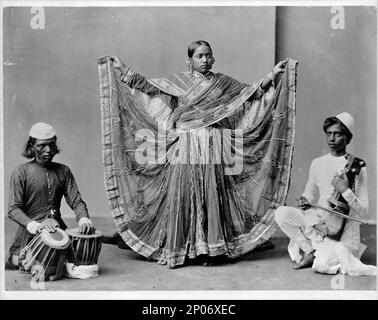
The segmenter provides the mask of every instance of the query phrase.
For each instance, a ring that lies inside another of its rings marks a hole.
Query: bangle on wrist
[[[134,74],[134,73],[130,68],[126,67],[125,67],[124,71],[120,74],[120,80],[125,83],[127,84],[129,83],[131,79]]]
[[[121,69],[120,67],[120,73],[121,71],[120,77],[127,74],[127,73],[129,69],[129,68],[125,66]]]
[[[274,72],[272,71],[267,74],[267,78],[268,78],[273,82],[275,77],[274,76]]]

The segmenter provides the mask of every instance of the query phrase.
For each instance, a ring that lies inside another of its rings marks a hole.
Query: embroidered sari
[[[186,258],[194,258],[200,255],[238,257],[252,250],[269,239],[275,230],[274,210],[285,203],[289,186],[293,152],[295,121],[296,61],[289,59],[280,81],[276,87],[271,86],[265,93],[261,88],[262,79],[249,86],[220,73],[213,74],[210,78],[194,79],[186,72],[171,75],[165,78],[148,80],[138,75],[137,80],[124,83],[116,74],[109,56],[98,59],[102,118],[102,142],[105,191],[115,223],[125,243],[141,255],[172,267],[182,265]]]

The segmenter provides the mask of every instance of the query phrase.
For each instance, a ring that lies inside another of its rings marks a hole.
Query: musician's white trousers
[[[342,242],[332,240],[327,237],[323,237],[312,227],[317,223],[322,220],[321,214],[315,211],[310,212],[305,214],[302,210],[292,207],[283,206],[276,209],[275,218],[278,225],[281,229],[290,239],[288,250],[290,256],[293,261],[298,262],[302,259],[301,250],[306,254],[315,249],[315,257],[312,270],[322,273],[335,274],[339,271],[344,274],[355,275],[376,275],[377,271],[377,267],[363,264],[359,259],[355,257],[352,253]]]
[[[310,239],[306,237],[305,233],[307,228],[307,225],[304,212],[299,209],[292,207],[282,206],[276,209],[275,215],[275,219],[278,225],[283,232],[289,237],[290,241],[288,250],[291,257],[293,261],[299,262],[301,260],[301,256],[296,249],[299,247],[306,255],[313,250],[313,247]]]

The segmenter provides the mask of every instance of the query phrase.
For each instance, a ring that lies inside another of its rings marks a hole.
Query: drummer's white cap
[[[43,122],[38,122],[32,126],[29,132],[29,136],[38,139],[50,139],[57,135],[56,134],[52,126]]]
[[[342,112],[344,113],[341,113],[336,116],[335,117],[342,122],[345,126],[350,132],[353,136],[354,132],[354,119],[352,115],[346,112]]]

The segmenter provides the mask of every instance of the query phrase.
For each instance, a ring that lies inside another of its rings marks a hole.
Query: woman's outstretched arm
[[[286,65],[286,61],[281,61],[277,64],[276,64],[272,71],[267,74],[263,81],[261,85],[261,87],[264,91],[268,89],[269,87],[273,82],[278,74],[282,73],[284,70]]]
[[[116,56],[112,56],[111,59],[113,62],[113,67],[120,72],[120,80],[130,87],[136,89],[150,95],[162,94],[160,90],[148,82],[146,78],[138,73],[135,72],[128,67],[126,65],[121,59]]]

